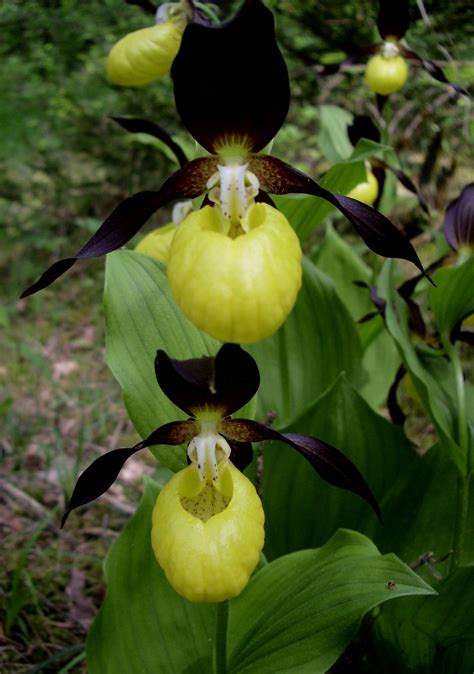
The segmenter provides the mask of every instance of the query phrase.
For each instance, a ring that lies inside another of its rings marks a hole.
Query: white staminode
[[[391,41],[385,41],[382,50],[383,56],[386,58],[394,58],[394,57],[399,55],[399,49],[396,43]]]
[[[207,188],[209,191],[209,199],[214,203],[219,206],[224,217],[232,223],[239,223],[244,216],[249,206],[253,203],[254,197],[258,194],[259,186],[258,178],[250,171],[248,171],[248,164],[231,164],[225,165],[218,165],[218,169],[207,182]]]
[[[188,447],[187,453],[190,460],[197,466],[200,477],[203,481],[211,478],[214,480],[218,480],[218,466],[223,460],[227,460],[231,454],[231,449],[226,439],[217,432],[215,424],[203,424],[201,428],[201,432],[193,438]]]
[[[172,209],[172,222],[177,225],[180,224],[191,211],[193,207],[192,200],[187,200],[183,201],[180,201],[175,204]]]
[[[186,3],[182,1],[180,2],[166,2],[158,6],[155,15],[155,21],[157,24],[164,23],[175,17],[185,18],[187,12]]]

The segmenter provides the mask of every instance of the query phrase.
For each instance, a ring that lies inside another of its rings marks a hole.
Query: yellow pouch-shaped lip
[[[160,260],[166,264],[168,260],[171,244],[178,226],[178,225],[171,223],[156,229],[149,233],[139,242],[135,248],[135,251],[153,258]]]
[[[223,219],[217,208],[207,207],[192,213],[182,222],[172,242],[168,263],[168,278],[171,289],[178,304],[189,319],[198,327],[217,339],[227,342],[244,343],[256,342],[272,334],[281,326],[294,306],[301,284],[301,250],[298,238],[283,214],[267,204],[258,203],[249,207],[242,221],[242,227],[246,233],[231,239],[223,230]]]
[[[379,54],[372,57],[367,64],[365,74],[365,78],[368,85],[375,93],[386,96],[401,89],[405,83],[408,75],[408,67],[406,62],[400,55],[388,57]]]
[[[376,178],[372,171],[367,170],[367,181],[357,184],[347,195],[347,196],[358,200],[370,206],[372,206],[377,198],[379,190],[378,183]]]
[[[179,594],[192,602],[220,602],[238,595],[244,588],[257,564],[264,541],[264,515],[261,502],[251,482],[229,462],[220,472],[219,480],[215,483],[217,494],[217,513],[204,521],[184,508],[183,503],[194,502],[193,512],[204,508],[207,517],[212,509],[209,494],[200,501],[196,496],[202,492],[203,486],[195,466],[191,465],[174,476],[163,489],[158,497],[153,511],[152,544],[157,561],[163,569],[170,583]]]
[[[162,77],[169,72],[173,61],[179,50],[185,23],[169,20],[150,27],[138,30],[128,34],[116,43],[111,50],[107,58],[106,69],[109,80],[115,84],[126,86],[143,86]]]

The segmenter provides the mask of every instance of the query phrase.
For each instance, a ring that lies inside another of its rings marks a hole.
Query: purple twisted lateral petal
[[[423,267],[415,250],[407,238],[383,215],[369,206],[349,197],[332,193],[319,185],[308,176],[284,162],[274,157],[267,155],[255,155],[249,160],[249,170],[253,171],[260,181],[261,188],[273,194],[302,193],[325,199],[334,206],[346,217],[369,248],[374,252],[385,257],[401,258],[412,262],[421,272],[425,274]]]
[[[172,201],[183,198],[195,198],[205,191],[207,181],[216,169],[217,164],[215,158],[200,158],[192,161],[177,171],[167,179],[159,191],[148,191],[137,193],[119,204],[98,230],[74,256],[60,260],[47,269],[37,281],[23,292],[21,298],[26,297],[47,287],[74,265],[77,260],[98,257],[116,250],[126,244],[158,209]]]
[[[121,448],[110,451],[96,459],[79,477],[74,488],[72,495],[62,519],[61,527],[64,526],[71,511],[96,499],[107,491],[115,481],[126,461],[135,453],[144,448],[160,444],[177,445],[190,441],[197,431],[197,424],[193,421],[175,421],[164,425],[155,430],[144,440],[129,448]]]
[[[252,442],[259,442],[265,440],[276,440],[284,443],[292,447],[306,458],[322,479],[332,485],[352,492],[364,499],[372,508],[381,521],[381,515],[380,510],[377,502],[361,473],[356,467],[341,451],[319,439],[303,435],[291,433],[282,434],[275,430],[258,422],[244,419],[230,419],[221,423],[221,432],[225,437],[234,440]]]
[[[406,58],[420,64],[434,79],[450,86],[456,94],[470,97],[469,93],[463,86],[451,82],[447,79],[442,69],[434,62],[428,59],[423,58],[411,50],[399,44],[400,53]]]
[[[447,240],[450,246],[454,250],[458,250],[461,245],[469,245],[474,247],[474,183],[470,183],[464,187],[459,196],[449,204],[446,210],[443,228]]]

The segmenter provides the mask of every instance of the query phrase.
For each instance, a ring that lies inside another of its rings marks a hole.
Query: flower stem
[[[215,674],[226,674],[227,670],[227,636],[228,616],[229,608],[228,601],[224,601],[217,604],[217,608],[216,631],[214,660],[215,670]]]
[[[469,442],[468,426],[467,422],[464,380],[459,353],[455,345],[449,344],[447,351],[453,368],[455,381],[457,402],[458,406],[458,443],[466,459],[466,471],[465,475],[460,475],[458,481],[458,501],[453,542],[453,554],[451,562],[451,571],[458,567],[462,560],[468,515],[469,503],[469,492],[471,473],[472,469]]]

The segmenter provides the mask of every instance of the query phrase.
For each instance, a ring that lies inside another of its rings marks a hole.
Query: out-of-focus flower
[[[113,46],[107,57],[106,66],[107,76],[112,83],[123,86],[139,87],[150,83],[166,75],[170,70],[173,61],[179,50],[182,36],[191,12],[190,4],[185,0],[179,2],[168,2],[160,5],[156,13],[156,25],[134,31],[126,35]]]
[[[285,63],[276,43],[272,13],[258,0],[245,0],[240,10],[230,21],[214,26],[193,20],[185,29],[180,48],[172,67],[176,107],[182,121],[195,140],[212,155],[187,162],[165,182],[159,191],[141,192],[122,202],[76,255],[56,262],[22,296],[27,296],[50,285],[79,259],[94,257],[116,250],[129,241],[156,210],[171,201],[206,195],[204,205],[209,207],[190,215],[181,225],[171,247],[169,262],[171,286],[176,299],[186,313],[196,319],[187,297],[207,312],[207,318],[201,314],[200,327],[224,341],[238,340],[245,342],[261,339],[277,329],[292,308],[300,285],[300,254],[295,235],[286,219],[276,211],[269,194],[304,193],[325,199],[345,215],[370,249],[381,255],[407,259],[423,270],[421,263],[412,245],[387,218],[359,201],[327,191],[309,177],[277,158],[260,153],[280,129],[289,108],[289,81]],[[255,305],[247,316],[261,315],[258,328],[246,334],[239,333],[239,312],[249,300]],[[218,276],[228,285],[224,295],[214,282]],[[212,283],[194,280],[204,277],[204,264]],[[211,251],[203,250],[212,237],[216,245]],[[227,310],[233,318],[226,323],[223,315]],[[282,279],[276,279],[276,268]]]
[[[159,260],[167,264],[172,241],[180,223],[181,223],[192,208],[192,202],[189,200],[182,202],[178,202],[173,206],[172,213],[172,222],[155,229],[144,237],[136,246],[135,251]]]
[[[347,196],[362,202],[370,206],[374,204],[379,194],[379,187],[378,182],[374,174],[370,168],[370,163],[366,168],[366,172],[367,180],[358,184],[349,192]]]
[[[444,232],[447,240],[452,249],[461,252],[464,250],[470,255],[473,251],[474,247],[474,183],[470,183],[464,187],[459,196],[449,204],[445,212],[444,227]]]
[[[241,472],[253,459],[251,442],[276,440],[286,443],[304,456],[324,480],[332,485],[349,490],[362,497],[380,517],[378,505],[360,472],[339,450],[316,438],[292,433],[283,434],[254,420],[229,418],[253,397],[258,390],[260,378],[256,363],[250,355],[234,344],[225,344],[215,356],[182,361],[170,359],[164,351],[158,351],[155,363],[156,380],[167,397],[189,416],[189,420],[172,422],[161,426],[134,447],[115,449],[96,459],[79,477],[62,522],[62,526],[72,510],[97,498],[113,484],[126,460],[140,449],[160,444],[177,445],[188,442],[187,455],[191,465],[175,475],[160,493],[153,512],[152,545],[157,559],[176,591],[191,601],[220,601],[238,595],[245,586],[257,563],[264,541],[262,505],[253,485]]]
[[[330,74],[335,73],[340,66],[361,63],[367,56],[371,56],[367,64],[365,75],[365,79],[368,85],[378,96],[383,97],[400,90],[404,85],[408,76],[408,69],[407,60],[419,65],[423,68],[436,80],[449,85],[456,93],[468,95],[464,88],[448,81],[441,68],[432,61],[421,57],[401,42],[409,27],[410,21],[409,4],[408,0],[379,0],[379,10],[377,18],[377,28],[383,41],[360,49],[339,64],[325,67],[323,73]]]

